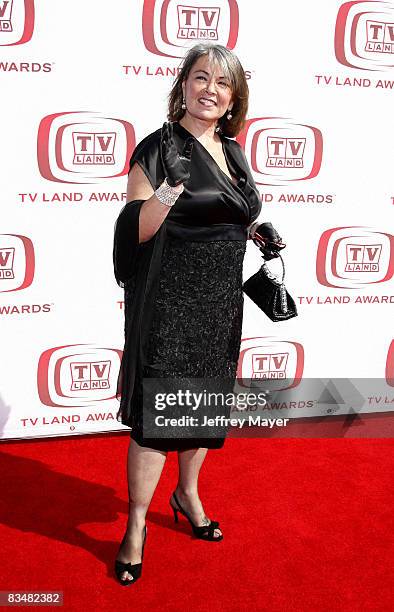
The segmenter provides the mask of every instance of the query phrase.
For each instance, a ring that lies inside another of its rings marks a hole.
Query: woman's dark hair
[[[168,110],[167,117],[169,121],[178,121],[184,116],[185,111],[182,107],[183,96],[182,83],[187,79],[191,69],[197,60],[202,56],[207,55],[212,64],[217,63],[223,71],[223,75],[229,80],[233,98],[233,106],[231,111],[232,117],[229,121],[227,118],[227,112],[218,120],[218,126],[222,134],[229,137],[235,137],[244,127],[248,106],[249,90],[244,71],[238,58],[232,51],[221,45],[210,43],[200,43],[188,50],[180,65],[178,74],[168,97]]]

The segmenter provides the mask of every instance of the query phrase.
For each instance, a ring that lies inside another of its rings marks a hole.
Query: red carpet
[[[1,590],[63,590],[65,610],[132,610],[205,611],[211,610],[328,611],[387,611],[393,608],[393,502],[394,440],[324,439],[228,439],[222,450],[209,452],[201,474],[200,495],[209,516],[220,521],[225,537],[221,543],[210,543],[192,539],[189,525],[183,517],[175,524],[167,502],[176,479],[176,453],[170,453],[148,515],[148,533],[142,577],[138,584],[123,588],[114,581],[112,566],[126,524],[127,510],[126,455],[129,438],[127,433],[20,442],[4,442],[1,448]]]

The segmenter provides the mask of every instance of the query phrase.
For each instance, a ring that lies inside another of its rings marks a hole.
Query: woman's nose
[[[215,93],[216,90],[214,80],[209,80],[206,85],[206,89],[207,93]]]

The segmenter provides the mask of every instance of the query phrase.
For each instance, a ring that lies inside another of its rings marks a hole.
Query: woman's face
[[[187,112],[193,117],[211,122],[217,122],[228,110],[232,108],[232,92],[230,82],[224,77],[223,72],[219,65],[210,63],[207,55],[203,55],[195,62],[190,71],[187,80],[182,85],[184,97],[186,101]]]

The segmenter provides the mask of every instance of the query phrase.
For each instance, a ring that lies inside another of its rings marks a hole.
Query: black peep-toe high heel
[[[215,536],[214,532],[219,526],[219,521],[211,521],[208,525],[198,526],[195,525],[186,511],[182,507],[179,502],[176,496],[175,492],[173,492],[172,496],[176,503],[178,507],[176,509],[170,499],[170,505],[172,509],[174,514],[174,518],[175,522],[178,522],[178,512],[184,515],[188,520],[191,525],[194,534],[197,538],[209,541],[220,541],[223,539],[223,535]]]
[[[142,572],[142,563],[145,543],[147,535],[147,528],[145,524],[144,531],[144,536],[141,554],[141,562],[136,564],[131,565],[131,563],[124,563],[118,560],[115,560],[115,572],[117,579],[122,586],[127,586],[131,584],[136,582],[140,577]],[[123,572],[127,572],[131,574],[133,578],[131,579],[122,579],[121,576]],[[121,547],[124,541],[125,537],[124,536],[120,546]]]

